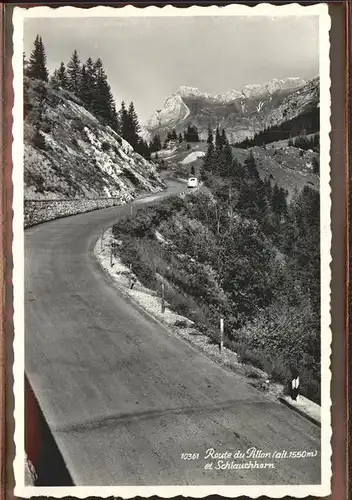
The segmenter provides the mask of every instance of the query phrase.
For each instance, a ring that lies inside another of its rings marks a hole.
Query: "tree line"
[[[149,143],[140,136],[140,128],[139,119],[133,101],[127,105],[123,100],[117,112],[116,105],[101,58],[94,60],[90,57],[83,63],[80,58],[76,49],[66,64],[62,61],[50,76],[47,67],[47,59],[44,44],[41,36],[37,35],[28,61],[23,53],[23,60],[24,76],[51,84],[53,88],[60,88],[76,95],[90,112],[100,119],[102,123],[109,126],[131,144],[135,151],[139,153],[147,159],[151,158],[151,153],[159,151],[162,147],[160,136],[156,134]],[[168,133],[162,146],[166,147],[170,141],[187,142],[199,142],[199,137],[197,129],[194,125],[189,125],[184,133],[177,135],[175,129]]]
[[[182,199],[169,200],[129,220],[120,220],[113,228],[118,239],[125,234],[121,252],[124,263],[133,265],[133,270],[147,286],[154,286],[156,273],[167,280],[166,298],[178,313],[193,320],[196,328],[217,339],[219,318],[223,316],[225,345],[239,354],[240,359],[266,371],[268,361],[272,380],[289,381],[292,368],[299,368],[302,392],[319,403],[320,395],[320,248],[319,193],[307,186],[300,192],[296,191],[289,203],[287,191],[268,178],[260,179],[255,156],[251,150],[243,163],[234,158],[225,131],[218,129],[214,133],[209,130],[208,147],[202,171],[205,188]],[[156,228],[172,245],[163,246],[156,242],[154,234]],[[177,260],[174,250],[189,256],[190,260]]]

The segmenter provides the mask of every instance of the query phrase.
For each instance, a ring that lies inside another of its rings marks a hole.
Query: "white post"
[[[133,205],[131,204],[130,208],[131,212],[131,216],[133,216]]]
[[[223,348],[223,342],[224,326],[224,319],[222,318],[220,318],[220,352],[222,352]]]
[[[104,232],[104,228],[102,229],[101,242],[101,251],[103,251],[103,246]]]

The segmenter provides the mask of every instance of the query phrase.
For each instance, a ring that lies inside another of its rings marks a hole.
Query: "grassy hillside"
[[[162,189],[163,183],[157,173],[154,165],[135,152],[132,147],[109,127],[105,126],[83,106],[82,102],[74,95],[61,89],[56,89],[41,81],[24,78],[24,177],[25,199],[61,199],[86,197],[90,198],[101,197],[132,197],[141,190],[156,191]]]
[[[255,147],[247,149],[232,147],[232,154],[239,162],[243,163],[249,152],[252,151],[256,161],[259,174],[262,179],[270,178],[272,184],[276,183],[283,188],[288,191],[290,199],[296,190],[300,191],[304,186],[308,186],[315,190],[319,190],[319,179],[318,175],[314,174],[312,164],[314,158],[319,158],[318,153],[307,150],[302,150],[296,147],[288,146],[288,140],[283,140],[268,144],[264,147]],[[186,178],[191,175],[191,169],[193,166],[198,177],[203,164],[204,156],[199,156],[207,153],[207,142],[189,143],[182,142],[169,149],[163,149],[157,153],[157,160],[159,168],[173,171],[176,176]],[[155,159],[155,153],[151,156]]]

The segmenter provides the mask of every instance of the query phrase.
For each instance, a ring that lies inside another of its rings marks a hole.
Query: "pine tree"
[[[224,177],[227,177],[231,176],[231,169],[233,160],[231,147],[228,142],[226,138],[225,139],[225,143],[220,153],[219,158],[218,166],[219,174]]]
[[[31,78],[40,80],[48,82],[48,71],[46,65],[46,57],[44,45],[41,36],[37,35],[34,44],[34,48],[30,56],[30,59],[28,63],[28,67],[26,69],[27,76]]]
[[[24,51],[23,53],[23,74],[24,76],[28,76],[28,60],[26,59],[26,55]]]
[[[94,99],[96,91],[96,76],[94,70],[94,64],[91,58],[89,57],[86,62],[82,67],[81,72],[81,82],[80,97],[90,111],[94,111]]]
[[[59,88],[60,84],[59,86],[58,71],[58,69],[55,69],[53,72],[53,73],[50,78],[50,84],[51,84],[53,88]]]
[[[108,83],[103,64],[99,57],[93,65],[93,84],[88,76],[88,83],[92,88],[93,93],[91,103],[91,109],[105,124],[111,126],[115,131],[119,131],[119,122],[115,103],[110,86]],[[85,72],[87,72],[86,68]]]
[[[81,74],[81,78],[80,76],[81,83],[80,87],[79,96],[83,103],[87,105],[88,108],[92,97],[90,85],[89,78],[87,73],[85,64],[82,65]]]
[[[58,85],[64,89],[67,89],[68,87],[68,80],[67,75],[66,68],[63,62],[62,61],[58,70],[57,69],[57,73],[56,77],[58,82]]]
[[[319,160],[315,155],[312,162],[313,169],[313,173],[319,175],[320,171],[320,167]]]
[[[208,135],[207,142],[208,144],[213,143],[214,138],[213,137],[212,131],[209,127],[208,131]]]
[[[74,51],[67,65],[67,69],[68,85],[69,90],[78,96],[79,95],[81,80],[80,82],[81,69],[81,65],[77,50]]]
[[[204,158],[203,165],[201,170],[201,174],[200,176],[202,180],[206,181],[209,173],[213,172],[215,167],[215,150],[213,142],[209,142],[207,152]]]
[[[259,175],[256,164],[254,156],[252,150],[251,150],[248,156],[245,160],[244,164],[247,175],[249,179],[251,178],[256,180],[259,179]]]
[[[156,152],[160,150],[161,149],[161,145],[160,136],[156,134],[153,138],[152,141],[149,146],[150,152]]]
[[[126,138],[128,137],[129,131],[129,119],[124,100],[121,103],[121,108],[119,112],[119,118],[121,126],[121,134],[123,138],[127,140]]]
[[[216,128],[215,143],[216,149],[218,153],[220,152],[221,148],[221,139],[219,127]]]
[[[225,130],[223,128],[222,131],[220,140],[221,148],[224,147],[227,142],[228,142]]]

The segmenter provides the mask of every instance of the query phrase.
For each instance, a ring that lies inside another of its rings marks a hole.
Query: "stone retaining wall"
[[[126,195],[125,197],[115,198],[96,198],[92,199],[86,198],[82,199],[58,200],[24,200],[24,226],[25,228],[47,221],[59,218],[86,212],[110,207],[120,205],[130,201]]]

